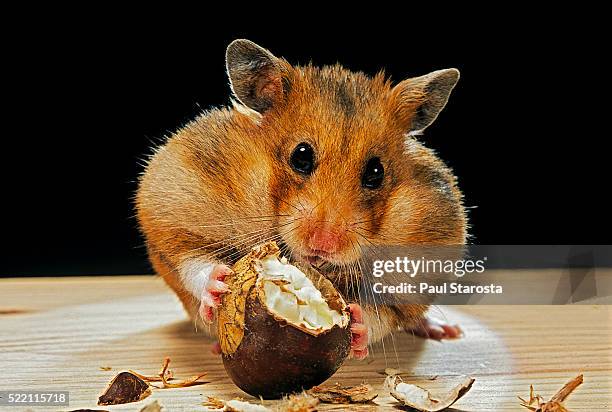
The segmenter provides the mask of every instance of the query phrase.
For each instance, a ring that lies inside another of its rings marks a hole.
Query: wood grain
[[[157,390],[147,399],[135,404],[105,407],[109,410],[136,411],[153,399],[158,399],[168,411],[206,411],[207,407],[201,405],[207,396],[253,399],[235,387],[227,377],[219,357],[209,352],[210,341],[188,321],[177,300],[158,277],[143,276],[139,277],[84,277],[0,280],[0,366],[4,376],[0,383],[0,390],[20,389],[70,390],[71,407],[62,409],[95,408],[96,398],[113,376],[121,370],[132,369],[146,374],[156,373],[164,356],[172,357],[171,367],[178,377],[187,377],[204,371],[208,372],[206,384],[190,388]],[[461,324],[466,333],[464,339],[440,343],[398,334],[372,349],[372,356],[366,361],[348,361],[330,381],[345,384],[370,383],[381,392],[374,403],[353,410],[398,410],[397,405],[382,389],[383,376],[379,373],[387,367],[399,368],[407,372],[405,380],[438,392],[453,385],[457,375],[468,374],[477,378],[473,389],[454,406],[456,411],[520,411],[517,395],[527,397],[530,383],[545,399],[555,393],[567,381],[580,373],[584,374],[584,382],[565,404],[573,411],[612,411],[612,305],[569,305],[564,306],[448,306],[433,308],[432,314]],[[326,405],[323,409],[345,409]],[[100,370],[104,366],[111,366],[111,371]],[[16,411],[20,409],[12,407],[5,410]]]

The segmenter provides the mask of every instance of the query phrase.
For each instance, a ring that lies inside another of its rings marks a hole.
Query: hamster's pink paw
[[[351,342],[351,356],[360,360],[366,358],[368,355],[368,331],[367,327],[363,322],[363,316],[361,307],[357,304],[349,304],[349,309],[351,313],[351,321],[350,328],[352,337]]]
[[[215,355],[220,355],[221,353],[221,348],[218,340],[211,345],[211,353]]]
[[[219,305],[220,301],[220,295],[227,292],[229,290],[227,285],[223,282],[226,276],[231,273],[231,269],[227,265],[218,264],[213,269],[202,293],[199,313],[202,319],[206,322],[210,322],[214,319],[213,309]]]
[[[438,319],[434,318],[425,317],[418,326],[410,330],[412,332],[416,335],[428,339],[438,340],[449,339],[455,339],[460,338],[463,334],[462,329],[457,325],[451,325]]]

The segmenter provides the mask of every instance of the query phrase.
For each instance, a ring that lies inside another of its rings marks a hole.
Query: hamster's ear
[[[246,39],[238,39],[230,43],[226,52],[226,65],[231,87],[235,96],[241,103],[258,112],[262,113],[283,100],[285,92],[284,87],[284,78],[288,64],[283,60],[276,57],[267,50]]]
[[[423,76],[407,79],[399,83],[393,90],[396,93],[399,100],[399,115],[407,122],[410,133],[417,134],[429,126],[437,117],[446,104],[450,94],[459,79],[459,70],[452,68],[433,72]]]

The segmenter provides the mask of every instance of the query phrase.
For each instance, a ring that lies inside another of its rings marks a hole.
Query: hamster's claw
[[[227,285],[223,281],[227,275],[231,274],[231,269],[225,265],[220,264],[215,266],[210,275],[201,296],[201,301],[199,311],[201,318],[208,323],[212,322],[214,317],[213,308],[216,308],[220,303],[220,295],[227,292],[229,290]]]
[[[351,321],[350,328],[352,337],[351,342],[351,357],[361,360],[368,356],[368,331],[367,327],[363,322],[363,316],[361,307],[357,304],[349,304],[349,309],[351,313]]]
[[[414,335],[429,339],[438,340],[455,339],[460,338],[463,334],[462,329],[457,325],[451,325],[438,319],[425,317],[418,326],[410,330]]]

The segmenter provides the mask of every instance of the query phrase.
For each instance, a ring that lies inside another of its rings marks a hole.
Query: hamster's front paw
[[[219,305],[220,301],[220,295],[227,292],[229,290],[227,285],[223,281],[227,275],[231,274],[231,270],[227,265],[217,264],[212,271],[201,295],[199,313],[202,319],[206,322],[210,322],[214,319],[213,309]]]
[[[215,355],[219,355],[222,353],[220,343],[217,341],[215,341],[211,346],[211,353]]]
[[[457,325],[452,325],[435,318],[424,317],[419,325],[410,330],[416,335],[428,339],[438,340],[460,338],[463,334],[462,329]]]
[[[351,343],[351,356],[360,360],[366,358],[368,355],[368,331],[367,327],[363,322],[363,316],[361,307],[357,304],[349,304],[349,309],[351,313],[351,322],[350,327],[352,336]]]

